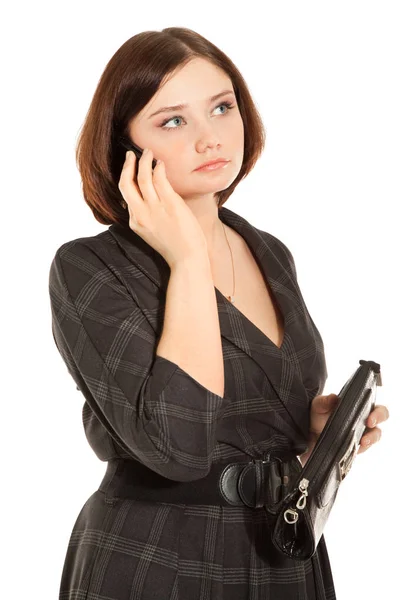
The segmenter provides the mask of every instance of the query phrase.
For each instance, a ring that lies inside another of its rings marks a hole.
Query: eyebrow
[[[178,104],[178,105],[162,107],[153,113],[148,117],[149,119],[158,114],[162,112],[170,112],[174,111],[181,110],[188,107],[188,104]],[[225,90],[209,98],[209,102],[212,102],[225,95],[229,93],[234,94],[234,90]]]

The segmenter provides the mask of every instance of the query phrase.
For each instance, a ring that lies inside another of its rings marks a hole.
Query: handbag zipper
[[[302,510],[305,508],[307,500],[309,480],[307,478],[303,478],[300,482],[298,488],[300,495],[296,503],[296,508]],[[287,523],[292,524],[296,523],[298,519],[298,512],[294,509],[288,508],[284,513],[284,518]]]

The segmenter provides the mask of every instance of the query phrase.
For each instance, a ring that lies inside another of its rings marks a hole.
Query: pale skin
[[[225,294],[231,293],[230,256],[215,198],[216,192],[226,189],[236,178],[241,168],[244,151],[244,128],[231,81],[225,73],[204,59],[196,58],[168,78],[145,107],[129,124],[129,136],[137,145],[148,150],[139,162],[139,172],[137,182],[133,180],[135,156],[129,151],[121,174],[119,188],[129,210],[131,228],[137,231],[138,221],[141,227],[139,234],[172,264],[182,250],[184,241],[186,253],[191,250],[189,242],[198,239],[198,246],[205,249],[212,266],[216,287],[223,289]],[[282,324],[269,296],[268,290],[261,292],[261,280],[252,258],[241,237],[230,227],[225,228],[240,270],[241,263],[247,274],[251,268],[260,293],[246,295],[247,285],[237,279],[236,289],[241,295],[237,305],[276,345],[282,336]],[[304,465],[339,398],[333,394],[315,396],[311,404],[310,415],[310,443],[307,453],[300,456]],[[388,407],[377,404],[367,419],[367,429],[360,441],[359,454],[380,440],[382,432],[378,425],[389,418]],[[203,162],[222,157],[229,160],[228,167],[210,172],[194,171]],[[186,232],[191,231],[187,240],[180,241],[179,236],[185,232],[173,230],[173,217],[168,233],[165,228],[167,213],[170,217],[178,214]],[[187,103],[186,107],[152,116],[160,107]],[[162,164],[151,171],[152,158],[162,159]],[[196,219],[196,226],[184,210],[185,204]],[[153,227],[156,217],[164,225],[157,230]],[[227,92],[211,102],[211,96]],[[231,108],[222,105],[226,102],[231,103]]]
[[[129,136],[140,148],[150,148],[151,158],[162,159],[165,173],[172,188],[184,201],[194,215],[202,230],[209,255],[218,255],[221,248],[226,246],[223,228],[219,218],[215,195],[219,191],[226,189],[236,178],[242,166],[244,151],[244,127],[231,80],[225,73],[204,59],[195,58],[163,83],[145,107],[129,124]],[[215,158],[225,158],[230,161],[225,168],[210,172],[194,171],[199,165]],[[151,116],[161,108],[173,106],[179,104],[188,104],[186,108],[172,110]],[[222,92],[228,92],[213,100],[209,99]],[[232,230],[227,227],[229,236]]]

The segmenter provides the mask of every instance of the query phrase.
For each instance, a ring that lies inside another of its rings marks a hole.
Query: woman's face
[[[225,73],[204,59],[196,58],[178,71],[163,84],[151,100],[131,122],[129,126],[129,134],[132,141],[142,148],[148,147],[153,151],[153,158],[163,159],[168,179],[175,191],[186,201],[194,201],[205,198],[215,203],[213,194],[227,188],[235,180],[242,166],[244,147],[244,128],[231,81]],[[216,158],[224,158],[230,161],[226,167],[212,171],[194,171],[200,164]],[[187,103],[185,108],[159,112],[160,108]],[[213,100],[209,98],[226,91],[230,91]],[[224,103],[232,104],[230,110]]]

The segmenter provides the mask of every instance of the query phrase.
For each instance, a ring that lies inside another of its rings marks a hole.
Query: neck
[[[226,242],[224,226],[219,217],[217,205],[213,205],[212,207],[190,206],[191,210],[198,221],[205,237],[209,254],[214,254],[220,250]]]

